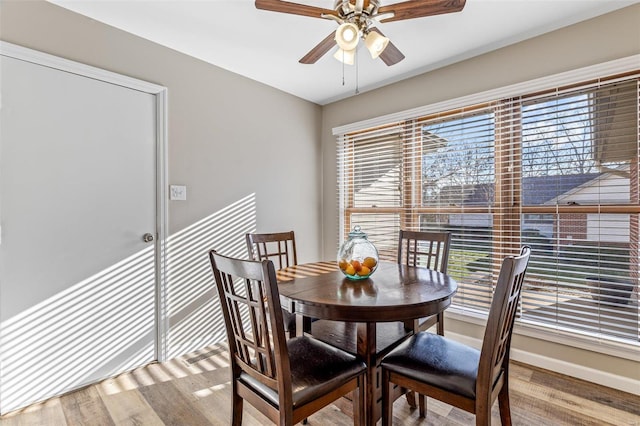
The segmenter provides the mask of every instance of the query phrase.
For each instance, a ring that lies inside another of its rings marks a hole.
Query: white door
[[[156,185],[157,101],[155,95],[102,80],[6,56],[0,56],[0,227],[0,411],[5,412],[82,386],[153,361],[156,357]],[[153,236],[154,241],[143,241],[144,233]]]

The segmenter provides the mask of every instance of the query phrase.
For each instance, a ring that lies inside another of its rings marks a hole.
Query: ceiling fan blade
[[[411,0],[403,2],[379,7],[378,14],[393,12],[395,16],[379,21],[382,22],[389,22],[403,20],[448,13],[459,12],[464,8],[466,0]]]
[[[390,41],[379,57],[387,66],[391,66],[401,61],[405,58],[404,54]],[[376,32],[383,36],[385,35],[377,28],[375,27],[370,30]]]
[[[335,37],[335,31],[330,34],[310,51],[302,58],[299,61],[299,63],[306,64],[312,64],[316,62],[331,49],[336,46]]]
[[[379,56],[387,66],[391,66],[401,61],[405,58],[404,54],[391,42],[389,43],[383,52]]]
[[[279,0],[255,0],[255,7],[258,9],[291,14],[320,18],[324,15],[330,15],[337,16],[335,10],[321,8],[317,7]]]

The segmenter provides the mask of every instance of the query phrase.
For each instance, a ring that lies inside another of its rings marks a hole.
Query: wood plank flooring
[[[0,417],[0,426],[139,425],[143,426],[168,425],[193,426],[228,425],[230,421],[229,373],[226,346],[215,345],[161,364],[153,364],[65,395],[48,400]],[[640,426],[640,397],[518,363],[512,362],[510,391],[514,425],[523,425]],[[426,419],[419,418],[417,410],[410,410],[405,399],[401,398],[394,404],[394,425],[474,425],[474,416],[432,399],[427,400],[428,414]],[[309,425],[352,425],[352,419],[333,406],[329,406],[309,418]],[[268,420],[249,405],[245,404],[243,426],[271,424]],[[493,412],[493,424],[500,425],[496,402]]]

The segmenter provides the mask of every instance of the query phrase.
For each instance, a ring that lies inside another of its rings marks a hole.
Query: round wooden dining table
[[[376,328],[379,323],[403,321],[409,334],[417,329],[417,319],[440,313],[450,305],[453,296],[457,290],[457,283],[448,275],[428,269],[381,261],[374,273],[367,279],[355,281],[346,278],[338,268],[336,262],[317,262],[289,267],[277,272],[278,284],[282,306],[298,315],[299,333],[311,332],[311,318],[357,323],[356,353],[367,364],[367,375],[365,395],[365,414],[366,424],[375,425],[381,414],[376,388],[377,349]]]

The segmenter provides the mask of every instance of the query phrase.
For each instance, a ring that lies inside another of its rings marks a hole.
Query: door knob
[[[154,240],[154,236],[150,233],[145,233],[142,238],[144,242],[146,242],[148,243],[153,241]]]

